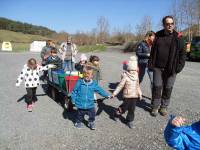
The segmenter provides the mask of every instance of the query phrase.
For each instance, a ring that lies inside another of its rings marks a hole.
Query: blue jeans
[[[94,122],[95,120],[95,108],[92,108],[88,109],[78,109],[77,112],[77,117],[76,121],[77,123],[81,123],[83,120],[85,115],[88,115],[89,117],[88,121],[90,122]]]
[[[64,70],[67,71],[73,71],[74,69],[74,62],[71,61],[73,60],[64,60],[63,67]]]
[[[143,80],[145,74],[147,71],[150,80],[151,86],[152,89],[153,85],[153,71],[149,70],[148,65],[147,67],[147,63],[141,63],[137,64],[139,65],[139,82],[140,84]]]

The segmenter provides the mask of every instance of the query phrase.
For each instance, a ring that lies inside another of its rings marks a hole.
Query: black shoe
[[[157,108],[153,108],[151,112],[151,114],[154,118],[155,117],[158,115],[158,109]]]
[[[96,129],[95,122],[90,122],[89,121],[88,126],[91,130],[95,130]]]
[[[129,122],[127,122],[127,126],[131,129],[133,129],[133,121]]]
[[[168,108],[163,107],[159,109],[159,113],[163,116],[166,116],[168,114],[167,109]]]

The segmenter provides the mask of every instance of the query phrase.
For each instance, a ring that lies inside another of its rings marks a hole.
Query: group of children
[[[96,115],[94,101],[96,99],[95,92],[106,98],[114,98],[123,88],[123,94],[124,100],[122,104],[118,108],[114,116],[116,121],[118,120],[119,116],[128,111],[127,117],[126,118],[127,124],[129,128],[133,128],[134,113],[137,100],[141,99],[142,93],[139,85],[137,57],[133,55],[128,62],[127,66],[127,70],[122,73],[122,77],[121,81],[115,90],[112,95],[108,94],[107,92],[103,90],[99,84],[99,80],[101,80],[101,76],[99,62],[99,57],[91,55],[88,62],[85,54],[81,54],[79,62],[75,64],[75,69],[83,74],[83,78],[80,78],[77,82],[71,94],[71,100],[73,104],[77,107],[77,117],[75,125],[78,129],[82,127],[82,123],[81,123],[86,113],[89,117],[89,121],[88,125],[91,129],[95,129],[95,113]],[[50,52],[50,56],[46,60],[45,66],[41,66],[37,64],[36,59],[32,58],[28,60],[27,64],[25,64],[23,69],[17,80],[16,85],[18,87],[23,80],[25,81],[25,87],[27,91],[26,101],[27,103],[27,107],[28,111],[32,111],[33,105],[36,100],[36,91],[38,84],[39,86],[39,81],[40,71],[44,71],[50,69],[62,69],[62,61],[57,54],[57,50],[53,47]]]

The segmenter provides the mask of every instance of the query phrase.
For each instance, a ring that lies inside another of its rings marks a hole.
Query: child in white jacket
[[[43,66],[38,65],[35,59],[33,58],[32,58],[28,60],[27,64],[25,64],[16,82],[16,86],[20,86],[21,83],[24,79],[25,87],[27,92],[26,99],[27,105],[27,109],[30,113],[32,110],[32,103],[34,103],[35,102],[37,98],[36,97],[36,92],[37,86],[41,85],[40,84],[39,80],[39,76],[41,71],[47,70],[51,68],[55,68],[55,65],[50,64],[43,67]]]
[[[126,117],[127,124],[129,128],[133,128],[134,113],[136,104],[136,101],[142,98],[142,94],[139,83],[138,71],[138,67],[137,60],[135,56],[132,56],[129,61],[127,67],[127,71],[126,71],[123,73],[121,81],[115,90],[112,95],[112,97],[116,96],[123,88],[123,102],[118,108],[115,115],[116,119],[122,114],[126,112],[128,109],[128,113]]]

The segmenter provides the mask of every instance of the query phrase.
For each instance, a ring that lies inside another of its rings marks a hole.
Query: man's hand
[[[178,127],[182,126],[185,122],[185,119],[179,116],[177,117],[175,117],[171,122],[171,124],[177,127]]]

